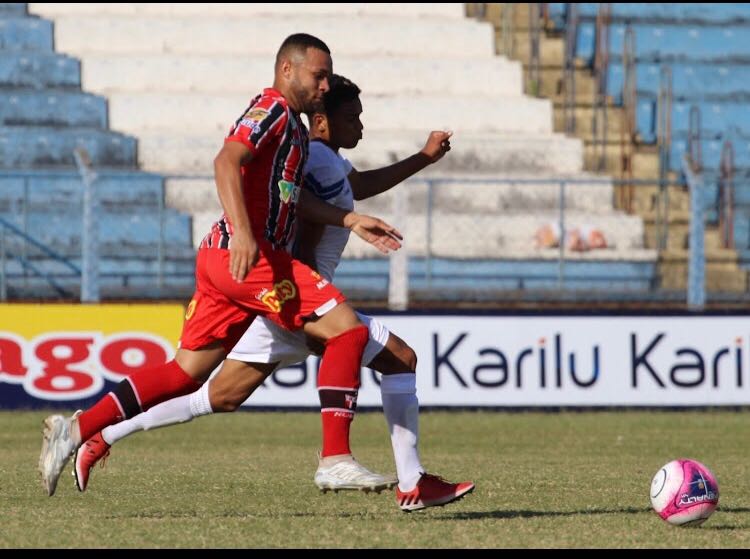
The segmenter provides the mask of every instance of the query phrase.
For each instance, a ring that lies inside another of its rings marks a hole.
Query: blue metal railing
[[[24,246],[31,245],[48,257],[69,269],[71,273],[63,277],[80,278],[82,271],[68,259],[36,240],[14,225],[0,217],[0,274],[0,300],[7,301],[7,259],[10,258],[19,262],[23,269],[32,272],[32,274],[45,280],[62,298],[70,298],[73,294],[64,289],[56,280],[60,275],[42,271],[32,263],[26,254],[8,253],[6,237],[7,232],[24,240]]]

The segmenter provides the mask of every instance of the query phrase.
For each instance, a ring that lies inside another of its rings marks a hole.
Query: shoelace
[[[351,481],[355,481],[362,478],[378,479],[382,476],[373,473],[357,462],[340,462],[330,467],[329,472],[332,475]]]
[[[101,469],[102,468],[104,468],[108,458],[110,455],[110,449],[107,449],[104,454],[99,461]],[[95,455],[96,453],[94,449],[89,445],[86,445],[86,449],[87,453],[91,455]]]
[[[110,450],[108,449],[105,453],[100,460],[100,468],[105,468],[105,465],[110,455]]]

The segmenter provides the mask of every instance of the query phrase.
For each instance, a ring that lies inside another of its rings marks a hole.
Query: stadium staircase
[[[98,177],[93,184],[98,203],[97,224],[101,294],[105,297],[183,296],[192,290],[193,252],[190,215],[164,207],[164,177],[140,171],[137,162],[138,143],[134,137],[113,131],[109,121],[107,99],[81,89],[81,68],[79,60],[55,50],[53,22],[28,14],[26,3],[0,4],[0,214],[5,278],[2,284],[8,299],[75,297],[80,289],[83,184],[73,153],[78,148],[85,150]],[[165,291],[157,294],[159,275]],[[159,251],[166,256],[161,263],[156,259]]]
[[[555,130],[568,132],[584,141],[585,170],[608,173],[618,179],[652,181],[653,185],[620,188],[616,198],[619,208],[644,218],[647,247],[659,249],[659,285],[664,291],[686,289],[690,198],[679,171],[684,152],[690,152],[695,166],[702,171],[706,188],[706,289],[718,293],[746,293],[750,255],[750,118],[746,109],[750,86],[750,4],[583,3],[570,5],[552,4],[467,4],[469,15],[494,23],[497,50],[523,63],[525,90],[554,102]],[[722,179],[722,153],[733,148],[734,166],[725,164]],[[539,33],[539,46],[533,46],[532,36]],[[572,18],[570,6],[576,6],[578,18]],[[719,183],[731,185],[722,192]],[[570,125],[575,113],[575,129]]]

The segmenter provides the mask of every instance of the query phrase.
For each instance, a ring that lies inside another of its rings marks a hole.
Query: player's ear
[[[290,79],[292,75],[292,68],[293,64],[290,56],[286,56],[279,60],[278,68],[277,72],[287,79]]]
[[[323,133],[327,131],[328,125],[328,121],[326,115],[319,113],[315,113],[313,116],[313,126],[317,133]]]

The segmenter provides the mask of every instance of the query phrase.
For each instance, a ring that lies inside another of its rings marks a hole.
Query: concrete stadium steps
[[[410,262],[409,273],[409,284],[413,300],[432,299],[437,291],[443,300],[462,300],[468,296],[474,299],[489,299],[501,292],[510,292],[523,290],[547,290],[557,292],[560,287],[567,291],[604,292],[637,292],[650,290],[656,280],[656,265],[652,260],[634,261],[624,261],[600,259],[594,260],[587,254],[581,258],[571,255],[562,268],[563,281],[561,286],[560,279],[561,268],[555,259],[525,259],[471,260],[436,258],[429,260],[415,259]],[[386,297],[388,292],[388,258],[379,259],[343,260],[337,271],[335,278],[336,285],[346,293],[359,299],[376,299]]]
[[[493,30],[490,25],[469,20],[375,16],[355,18],[345,15],[309,15],[293,17],[276,14],[260,17],[243,17],[214,15],[209,7],[206,12],[193,17],[138,15],[131,16],[97,15],[76,16],[66,15],[54,16],[56,50],[80,57],[93,53],[163,54],[167,53],[266,56],[270,62],[284,38],[291,34],[303,31],[319,37],[328,45],[334,55],[341,53],[350,56],[421,56],[425,58],[490,58],[494,56]]]
[[[435,175],[431,187],[428,183],[432,175],[424,173],[392,190],[369,199],[357,202],[358,211],[377,214],[392,211],[396,188],[403,188],[407,193],[407,204],[410,209],[427,208],[431,189],[433,208],[440,211],[451,211],[455,213],[490,214],[512,211],[529,212],[558,210],[560,203],[560,192],[559,177],[538,177],[534,181],[512,182],[514,177],[473,175],[451,177],[447,174]],[[592,180],[597,182],[590,184],[567,184],[565,192],[565,210],[597,212],[613,206],[613,187],[611,181],[601,177],[580,175],[571,180]]]
[[[80,90],[80,64],[78,60],[63,55],[52,53],[4,52],[0,58],[0,90],[12,88],[21,88],[42,89],[51,88],[62,89],[67,88]]]
[[[582,144],[580,140],[567,138],[561,134],[535,135],[500,133],[478,133],[462,134],[457,131],[451,141],[452,147],[451,152],[432,168],[436,171],[471,174],[476,173],[553,174],[572,175],[580,172],[582,167]],[[204,135],[143,135],[139,136],[138,159],[144,170],[172,175],[213,175],[213,160],[222,145],[223,135],[208,137]],[[366,129],[364,138],[356,149],[350,152],[341,151],[360,170],[377,168],[413,154],[422,149],[427,138],[427,132],[384,131],[375,133]]]
[[[72,171],[67,173],[28,172],[23,174],[0,174],[0,212],[14,214],[19,217],[26,211],[48,211],[50,207],[62,212],[72,211],[79,212],[83,202],[83,187],[81,179],[77,172]],[[113,214],[147,211],[155,211],[165,207],[164,198],[163,177],[139,172],[120,172],[97,168],[97,178],[93,186],[99,206],[103,211]]]
[[[10,91],[0,91],[0,126],[86,127],[104,129],[107,124],[107,103],[105,98],[77,91],[70,91],[46,89],[40,91],[32,89],[14,89]]]
[[[449,154],[431,168],[434,173],[494,173],[524,175],[550,174],[571,175],[581,172],[583,160],[581,140],[568,138],[561,134],[532,134],[507,132],[487,133],[474,132],[464,133],[457,128],[451,142],[452,149]],[[365,170],[380,167],[399,159],[407,157],[421,150],[427,137],[427,131],[406,133],[396,128],[388,131],[365,130],[364,138],[356,149],[342,152],[358,169]]]
[[[241,94],[245,101],[271,83],[273,73],[272,60],[267,56],[256,57],[245,55],[217,56],[198,54],[167,54],[158,55],[124,54],[86,54],[83,60],[84,71],[83,86],[86,90],[102,94],[159,92],[163,94],[193,92],[198,93]],[[334,57],[334,71],[351,79],[369,96],[433,95],[437,94],[463,97],[467,95],[500,98],[508,96],[521,96],[523,89],[521,64],[500,57],[455,59],[447,58],[423,59],[413,55],[388,58],[384,56],[352,57],[343,53]]]
[[[371,96],[365,92],[362,96],[363,111],[362,118],[365,130],[401,130],[426,131],[442,128],[466,132],[518,132],[530,134],[552,134],[552,113],[549,101],[518,96],[490,98],[472,97],[471,102],[458,103],[456,97],[439,95],[413,97],[408,95],[392,97]],[[225,95],[193,93],[174,94],[152,93],[118,93],[109,95],[110,124],[114,129],[127,133],[144,134],[160,131],[173,131],[179,129],[180,133],[225,134],[236,120],[241,117],[252,98],[244,94]]]
[[[27,17],[22,15],[14,16],[7,16],[0,13],[0,53],[4,54],[22,51],[41,52],[50,53],[53,49],[53,29],[52,22],[33,17]]]
[[[119,167],[136,168],[136,139],[117,133],[98,129],[65,127],[61,128],[39,127],[7,127],[0,127],[0,169],[31,169],[65,167],[71,168],[75,166],[73,150],[79,146],[87,150],[95,167]]]
[[[539,227],[558,220],[558,213],[536,212],[532,214],[502,213],[491,215],[458,214],[436,211],[432,214],[431,236],[432,255],[449,258],[494,258],[557,258],[558,249],[536,249],[534,236]],[[643,226],[640,218],[613,212],[588,213],[568,212],[565,219],[566,229],[576,226],[591,225],[602,230],[611,248],[590,251],[582,254],[582,258],[620,260],[656,260],[656,251],[643,249]],[[422,256],[426,255],[427,219],[424,213],[409,213],[401,223],[395,222],[387,212],[379,216],[399,229],[405,238],[405,247],[410,256]],[[345,257],[356,258],[371,258],[379,254],[375,248],[357,238],[350,241],[344,253]]]
[[[252,18],[262,16],[273,16],[300,17],[325,15],[330,16],[390,16],[397,15],[404,18],[444,18],[456,20],[464,20],[464,5],[459,3],[321,3],[297,4],[285,3],[274,4],[251,3],[29,3],[29,11],[46,17],[95,15],[136,16],[202,17],[207,13],[217,16],[227,16],[237,18]]]
[[[450,212],[458,214],[490,214],[495,215],[499,212],[555,212],[559,205],[559,185],[540,176],[538,183],[502,183],[489,177],[473,176],[462,176],[452,179],[444,173],[435,177],[440,181],[433,186],[433,208],[437,211]],[[194,177],[178,178],[173,177],[166,180],[166,202],[168,206],[193,215],[193,244],[197,247],[213,223],[222,213],[213,178],[198,178]],[[600,183],[567,185],[565,200],[567,211],[599,212],[604,208],[611,208],[613,187],[610,181],[603,179]],[[355,202],[358,211],[378,216],[392,213],[393,192],[388,192],[368,200]],[[420,180],[414,180],[398,187],[408,190],[408,206],[413,213],[427,208],[427,183]],[[575,178],[593,179],[587,175]],[[638,230],[642,231],[642,225],[638,225]]]
[[[553,212],[513,213],[509,212],[479,215],[470,213],[453,213],[443,209],[434,211],[431,227],[433,255],[451,258],[557,258],[559,251],[555,249],[535,249],[535,233],[541,226],[558,221],[558,214]],[[644,249],[644,230],[641,218],[613,212],[591,213],[570,210],[565,217],[567,230],[575,226],[592,225],[602,230],[611,248],[590,251],[582,254],[580,258],[626,260],[652,260],[656,258],[656,251]],[[425,213],[409,213],[401,223],[395,222],[390,212],[370,212],[358,205],[358,211],[375,214],[398,228],[405,237],[405,246],[410,256],[422,256],[426,254],[427,220]],[[218,209],[201,211],[193,214],[193,242],[197,245],[209,231],[211,224],[219,218],[222,212]],[[378,256],[378,250],[353,236],[343,255],[352,258],[366,258]]]
[[[164,250],[175,256],[186,257],[195,253],[191,244],[192,224],[190,217],[171,209],[166,209],[163,213],[142,209],[135,213],[127,214],[100,211],[97,217],[97,232],[100,256],[107,256],[152,258],[157,254],[161,234]],[[27,215],[0,212],[1,218],[23,230],[25,216],[26,224],[26,231],[36,240],[63,256],[69,257],[80,256],[81,251],[83,215],[79,207],[77,212],[68,207],[64,213],[51,206],[44,210],[29,211]],[[23,241],[11,235],[6,237],[6,249],[13,253]],[[164,220],[163,227],[159,224],[162,215]]]

